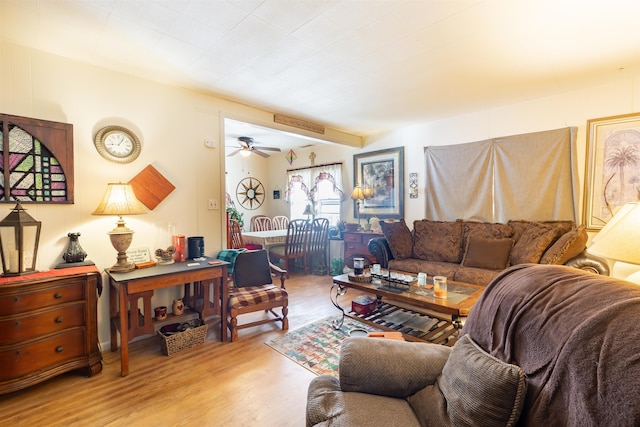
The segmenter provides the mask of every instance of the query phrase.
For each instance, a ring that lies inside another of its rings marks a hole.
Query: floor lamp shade
[[[628,203],[624,205],[593,239],[593,244],[588,248],[588,252],[593,254],[617,261],[633,264],[640,264],[640,203]]]
[[[126,252],[132,241],[134,231],[125,226],[122,215],[134,215],[147,213],[146,209],[142,203],[137,199],[133,190],[130,184],[114,183],[109,183],[103,199],[92,215],[118,215],[118,219],[116,227],[108,233],[112,244],[118,253],[117,262],[109,270],[112,272],[125,272],[132,271],[135,267],[133,263],[128,262]]]

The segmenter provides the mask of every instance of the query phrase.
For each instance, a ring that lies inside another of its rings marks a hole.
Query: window
[[[344,194],[340,188],[342,179],[341,169],[342,163],[333,164],[292,170],[288,170],[288,188],[285,194],[285,199],[290,203],[290,219],[327,218],[331,226],[336,226],[341,219],[341,210]]]

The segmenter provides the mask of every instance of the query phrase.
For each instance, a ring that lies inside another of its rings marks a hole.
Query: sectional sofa
[[[514,220],[504,223],[494,223],[467,221],[434,221],[425,219],[414,221],[413,230],[409,229],[404,220],[385,221],[381,223],[384,238],[371,239],[368,244],[368,251],[374,255],[382,268],[389,268],[413,273],[424,272],[431,276],[442,275],[451,280],[482,285],[486,285],[503,270],[513,265],[534,263],[545,264],[563,264],[600,274],[609,275],[609,269],[605,260],[586,253],[587,234],[584,226],[578,226],[572,221],[537,221]]]

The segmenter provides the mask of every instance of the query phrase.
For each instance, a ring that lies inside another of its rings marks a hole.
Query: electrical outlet
[[[219,208],[218,200],[216,199],[209,199],[208,202],[208,209],[211,210],[218,210]]]

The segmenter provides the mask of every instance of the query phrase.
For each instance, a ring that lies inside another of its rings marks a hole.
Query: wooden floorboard
[[[87,378],[75,373],[68,373],[21,391],[0,396],[0,425],[15,426],[194,426],[304,426],[307,387],[314,374],[283,356],[263,343],[284,333],[276,324],[267,324],[239,331],[240,341],[236,343],[219,342],[219,329],[218,324],[210,326],[206,342],[200,346],[168,357],[161,354],[157,336],[130,345],[130,375],[121,378],[119,353],[103,349],[103,371],[92,378]],[[330,276],[292,274],[286,283],[290,295],[289,316],[290,330],[338,312],[330,302],[329,291],[332,283]],[[342,298],[342,307],[348,307],[350,298]]]

